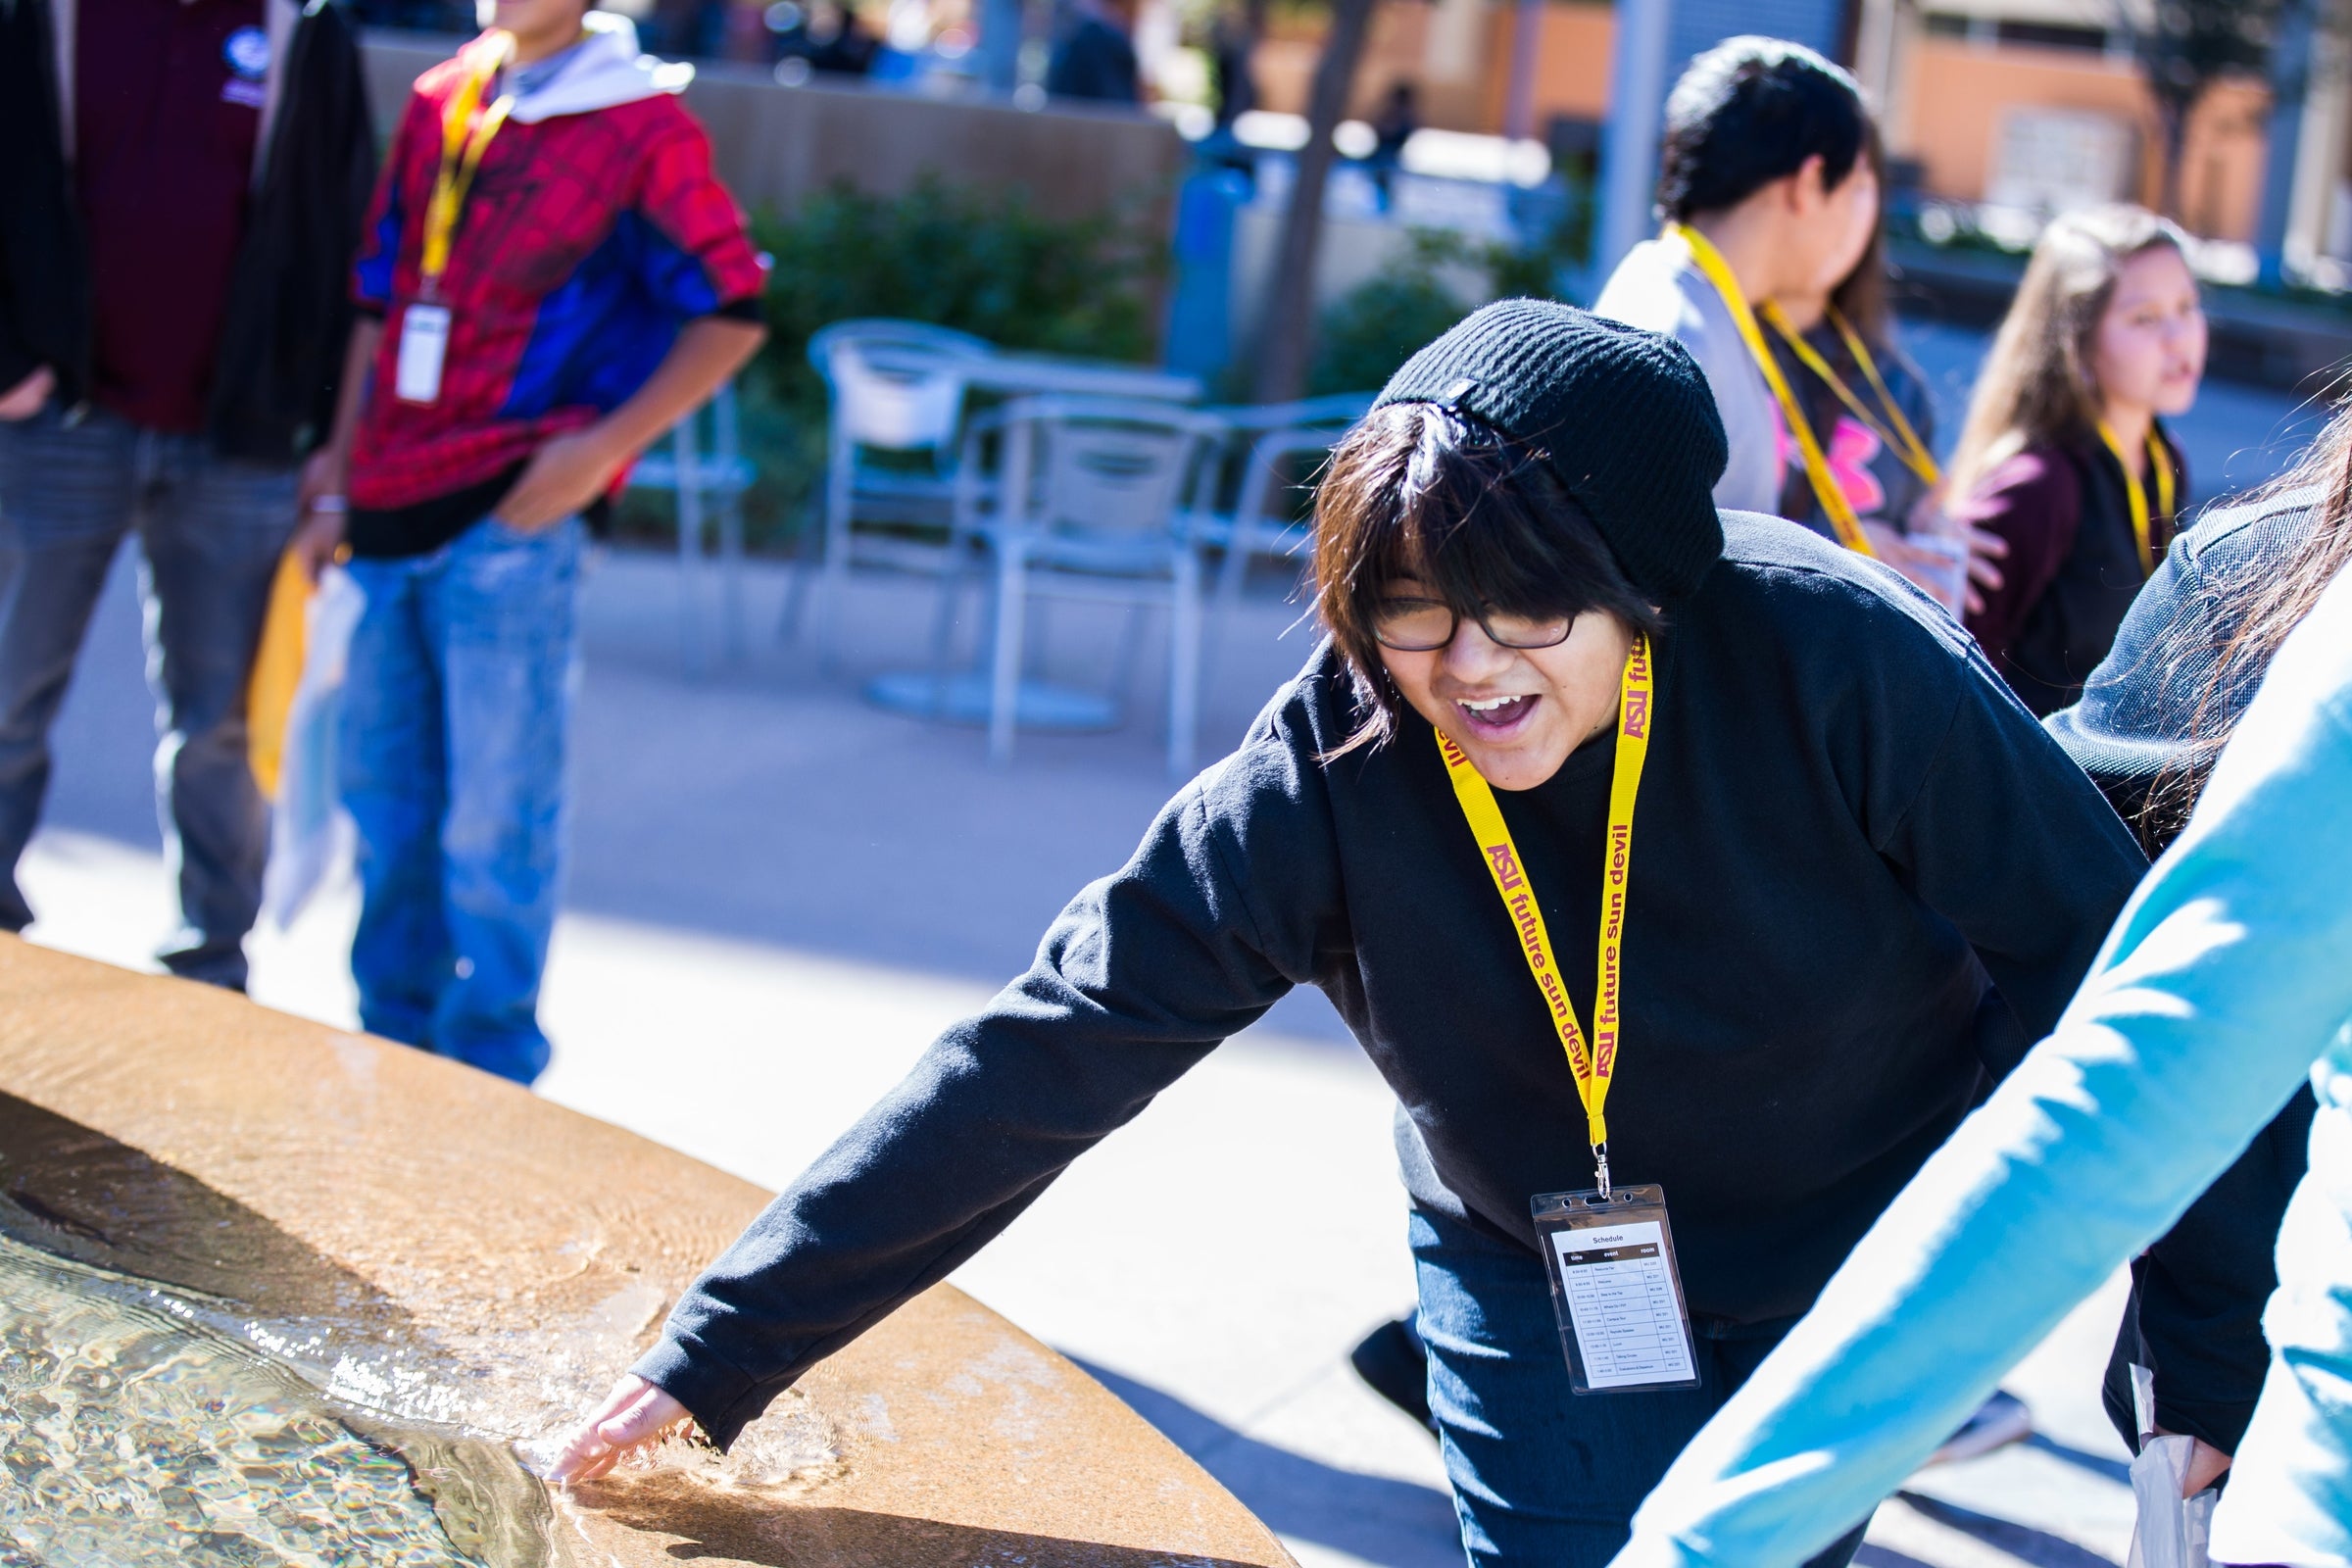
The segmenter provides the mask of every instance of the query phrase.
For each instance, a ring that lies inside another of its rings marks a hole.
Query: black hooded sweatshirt
[[[1658,638],[1656,720],[1636,814],[1624,956],[1622,1050],[1608,1112],[1616,1178],[1665,1187],[1696,1331],[1728,1338],[1772,1334],[1805,1310],[1847,1250],[1995,1078],[2053,1025],[2145,862],[2097,790],[2005,689],[1959,626],[1889,571],[1776,518],[1728,514],[1726,551]],[[1397,1144],[1410,1199],[1534,1250],[1529,1198],[1592,1183],[1575,1082],[1424,721],[1408,711],[1388,743],[1330,759],[1366,714],[1345,661],[1327,644],[1258,716],[1239,750],[1175,796],[1125,866],[1080,893],[1048,933],[1031,970],[935,1044],[909,1076],[767,1209],[682,1299],[637,1372],[675,1395],[722,1444],[803,1372],[968,1257],[1035,1200],[1062,1168],[1295,985],[1323,987],[1398,1098]],[[1534,790],[1499,794],[1581,1015],[1589,1024],[1613,734],[1603,734]]]

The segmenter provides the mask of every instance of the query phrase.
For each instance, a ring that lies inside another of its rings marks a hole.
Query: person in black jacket
[[[2183,827],[2215,759],[2251,700],[2274,654],[2321,587],[2352,561],[2352,485],[2346,481],[2352,423],[2340,418],[2294,471],[2263,495],[2207,515],[2178,539],[2124,619],[2108,657],[2089,677],[2081,702],[2050,716],[2046,726],[2136,828],[2149,855],[2160,855]],[[2278,1283],[2273,1248],[2290,1197],[2304,1174],[2316,1099],[2307,1083],[2230,1169],[2132,1268],[2133,1287],[2106,1375],[2103,1399],[2116,1428],[2135,1450],[2150,1432],[2187,1435],[2196,1442],[2190,1491],[2202,1490],[2227,1468],[2244,1437],[2271,1362],[2261,1315]],[[2144,1425],[2132,1384],[2134,1365],[2151,1371],[2153,1402]]]
[[[1073,1159],[1295,985],[1321,986],[1394,1089],[1434,1408],[1473,1561],[1598,1565],[1625,1542],[1632,1511],[1688,1440],[1775,1345],[1896,1191],[2059,1013],[2145,861],[2099,793],[2001,685],[1957,624],[1889,570],[1782,520],[1715,510],[1726,442],[1698,366],[1673,341],[1549,302],[1515,300],[1479,311],[1407,363],[1335,457],[1318,498],[1317,599],[1329,635],[1231,756],[1176,795],[1128,864],[1081,893],[1050,930],[1030,971],[936,1044],[910,1076],[780,1198],[676,1304],[663,1335],[550,1466],[560,1480],[587,1480],[686,1413],[723,1445],[806,1371],[1000,1233]],[[1531,1200],[1596,1184],[1662,1186],[1693,1339],[1673,1341],[1686,1386],[1575,1395]],[[1859,1530],[1821,1560],[1849,1560]],[[1613,1088],[1592,1115],[1602,1062]]]
[[[162,958],[176,973],[241,989],[246,972],[242,942],[258,911],[269,818],[248,767],[243,692],[277,561],[304,506],[325,513],[342,505],[298,472],[330,428],[350,311],[345,281],[371,186],[375,157],[354,28],[329,0],[18,0],[0,7],[0,929],[20,930],[32,918],[14,872],[40,814],[50,767],[47,739],[95,601],[124,532],[136,528],[143,548],[142,596],[161,734],[157,768],[168,861],[175,870],[182,924]]]

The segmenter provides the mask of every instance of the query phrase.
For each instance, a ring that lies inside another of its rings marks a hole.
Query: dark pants
[[[38,821],[51,769],[48,736],[107,572],[125,533],[136,528],[143,549],[140,581],[148,676],[157,704],[156,786],[167,862],[176,882],[182,922],[161,957],[175,974],[241,988],[247,975],[242,944],[258,913],[270,820],[249,767],[245,696],[273,572],[295,522],[295,470],[221,460],[201,436],[156,432],[98,412],[69,428],[54,407],[26,421],[0,421],[0,930],[20,930],[33,919],[14,873]]]
[[[1699,1389],[1576,1396],[1572,1390],[1544,1264],[1535,1253],[1446,1216],[1415,1208],[1409,1224],[1419,1289],[1418,1328],[1430,1353],[1429,1393],[1470,1563],[1527,1568],[1603,1568],[1629,1539],[1631,1516],[1692,1436],[1750,1375],[1781,1338],[1696,1341],[1702,1384]],[[1862,1542],[1865,1526],[1859,1525],[1807,1568],[1845,1568]]]

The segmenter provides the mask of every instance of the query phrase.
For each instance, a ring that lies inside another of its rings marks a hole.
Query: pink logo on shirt
[[[1869,516],[1883,510],[1886,501],[1886,491],[1870,466],[1885,448],[1878,436],[1849,416],[1840,416],[1832,428],[1824,455],[1835,480],[1857,515]],[[1788,466],[1802,460],[1784,423],[1776,418],[1779,458],[1785,473]]]

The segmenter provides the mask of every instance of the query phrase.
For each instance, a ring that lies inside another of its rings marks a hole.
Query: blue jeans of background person
[[[273,572],[295,522],[296,474],[293,468],[221,460],[203,437],[144,429],[101,411],[70,425],[54,406],[26,421],[0,421],[0,929],[19,931],[33,918],[15,878],[20,858],[38,822],[51,770],[48,736],[100,591],[125,532],[136,528],[143,549],[140,578],[148,677],[157,705],[156,787],[165,851],[180,902],[180,926],[160,956],[176,974],[241,989],[247,977],[242,943],[258,913],[270,819],[250,771],[244,698]]]
[[[536,1018],[537,1001],[559,891],[564,808],[564,774],[576,645],[574,599],[583,543],[576,517],[533,535],[485,519],[427,556],[350,563],[367,604],[353,639],[341,715],[340,777],[343,799],[356,823],[363,907],[351,956],[365,1028],[528,1085],[546,1066],[551,1050]]]
[[[1418,1283],[1418,1330],[1429,1350],[1429,1396],[1470,1562],[1525,1568],[1603,1568],[1628,1540],[1632,1515],[1690,1438],[1747,1378],[1780,1339],[1697,1340],[1700,1389],[1576,1396],[1572,1389],[1544,1265],[1537,1254],[1459,1220],[1416,1206],[1409,1220]],[[1807,1568],[1844,1568],[1862,1542],[1858,1528]]]

